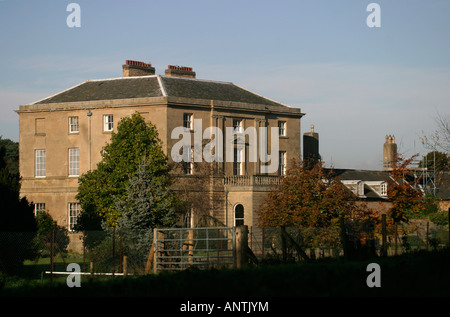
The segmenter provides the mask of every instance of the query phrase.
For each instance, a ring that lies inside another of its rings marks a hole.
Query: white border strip
[[[164,97],[167,97],[167,94],[164,86],[161,79],[160,75],[157,75],[158,82],[160,86],[161,91]]]
[[[125,274],[123,273],[99,273],[81,272],[57,272],[45,271],[45,274],[62,275],[106,275],[110,276],[115,275],[121,276]],[[131,274],[126,274],[129,275],[133,275]]]

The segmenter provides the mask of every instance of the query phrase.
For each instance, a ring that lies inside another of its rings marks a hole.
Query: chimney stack
[[[155,68],[151,66],[151,64],[138,61],[130,60],[126,60],[126,64],[122,65],[123,71],[123,77],[143,76],[154,75],[155,75]]]
[[[178,66],[172,65],[168,65],[168,67],[165,71],[165,75],[168,76],[178,77],[195,78],[196,76],[196,74],[191,67]]]
[[[306,167],[312,167],[320,161],[319,146],[319,134],[314,131],[314,125],[310,125],[310,132],[304,133],[303,138],[303,161]]]
[[[393,169],[396,163],[397,153],[397,146],[395,142],[395,137],[390,135],[389,136],[385,136],[385,142],[383,146],[383,170],[385,171],[389,171]]]

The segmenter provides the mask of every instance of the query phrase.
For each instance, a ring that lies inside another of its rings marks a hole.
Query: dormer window
[[[381,196],[387,196],[387,184],[388,183],[384,182],[382,184],[381,182],[380,188]]]

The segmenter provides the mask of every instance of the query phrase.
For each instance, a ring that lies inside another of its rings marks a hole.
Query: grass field
[[[89,278],[85,276],[81,276],[81,287],[68,288],[65,276],[56,277],[51,284],[48,277],[41,278],[40,272],[48,269],[48,263],[26,263],[23,277],[3,277],[4,284],[0,293],[1,297],[95,297],[99,296],[104,297],[182,297],[186,296],[197,297],[286,297],[414,297],[446,297],[450,296],[450,249],[444,249],[439,251],[429,252],[424,251],[408,253],[400,256],[384,258],[376,258],[370,261],[357,262],[340,260],[325,260],[308,263],[254,267],[242,270],[189,270],[176,273],[163,273],[141,276]],[[369,263],[378,263],[381,269],[381,287],[368,287],[366,281],[370,273],[366,270]],[[78,262],[80,259],[69,259]]]

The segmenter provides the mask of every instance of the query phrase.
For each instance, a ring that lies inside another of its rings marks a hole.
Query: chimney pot
[[[123,77],[142,76],[155,75],[155,68],[151,66],[151,63],[145,63],[141,61],[127,60],[126,60],[125,64],[122,66],[123,70]]]
[[[193,72],[193,71],[192,67],[180,66],[172,65],[168,65],[168,67],[165,71],[165,75],[167,76],[180,77],[195,78],[197,73]]]

